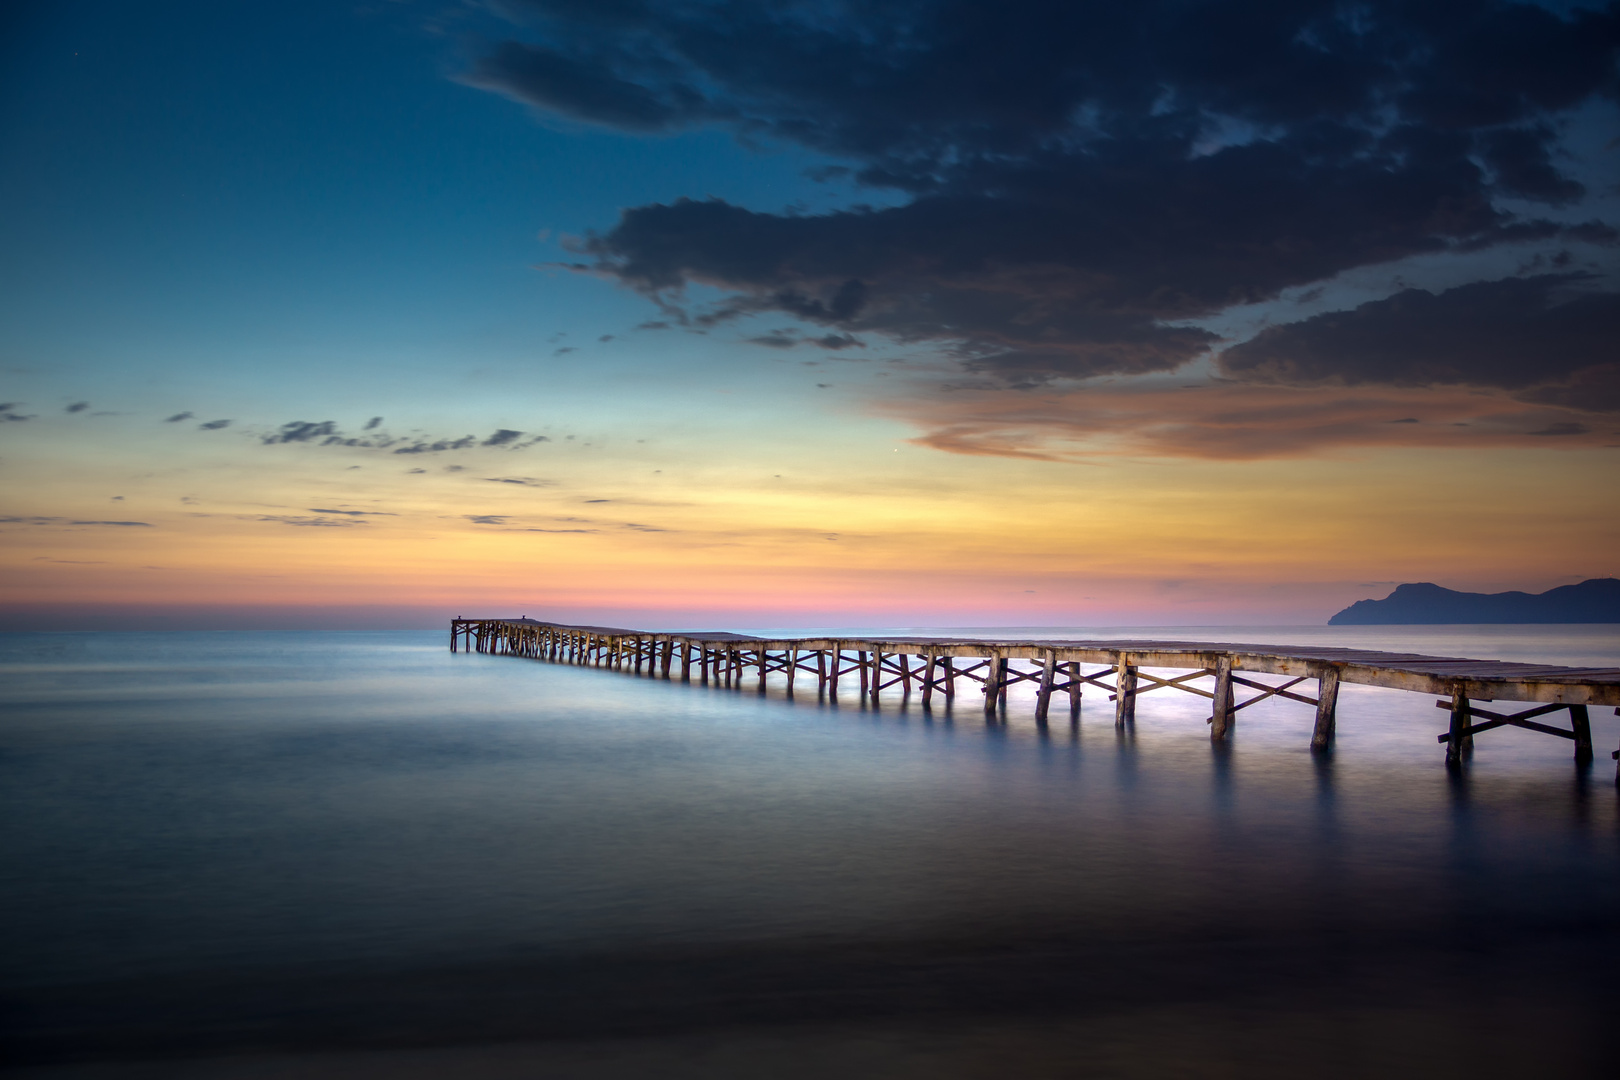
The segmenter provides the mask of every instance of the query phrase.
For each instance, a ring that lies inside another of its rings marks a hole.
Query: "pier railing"
[[[1077,722],[1085,687],[1107,692],[1118,727],[1134,724],[1136,701],[1143,693],[1171,689],[1210,700],[1210,738],[1227,739],[1240,711],[1275,696],[1314,708],[1311,749],[1326,750],[1334,742],[1339,685],[1349,683],[1441,695],[1436,704],[1451,715],[1448,730],[1440,735],[1448,765],[1456,766],[1471,752],[1473,735],[1509,725],[1573,740],[1579,763],[1593,759],[1589,706],[1620,706],[1620,669],[1577,668],[1327,647],[1300,647],[1171,641],[1004,640],[994,641],[939,638],[761,638],[721,632],[666,633],[516,619],[457,619],[451,621],[451,648],[614,669],[640,675],[740,689],[746,679],[763,691],[774,674],[792,691],[798,679],[814,677],[818,694],[858,691],[861,699],[877,704],[886,690],[908,698],[915,690],[925,708],[939,701],[954,705],[960,684],[982,695],[986,715],[1004,713],[1009,686],[1033,683],[1036,722],[1047,723],[1055,699],[1066,704],[1070,722]],[[1534,707],[1514,714],[1485,709],[1477,702],[1535,702]],[[1561,729],[1532,718],[1566,712],[1570,727]],[[1281,676],[1281,682],[1257,680],[1252,675]]]

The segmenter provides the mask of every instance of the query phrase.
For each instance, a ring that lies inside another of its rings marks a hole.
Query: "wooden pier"
[[[1088,686],[1108,693],[1119,728],[1134,723],[1137,697],[1147,692],[1173,689],[1210,700],[1210,738],[1226,739],[1242,709],[1277,696],[1315,709],[1310,748],[1325,751],[1334,743],[1339,686],[1348,683],[1441,695],[1435,704],[1449,713],[1449,730],[1438,735],[1448,767],[1458,767],[1472,751],[1473,736],[1499,727],[1514,726],[1572,740],[1576,761],[1585,764],[1594,757],[1588,708],[1613,706],[1620,715],[1620,669],[1589,669],[1348,649],[1170,641],[1009,640],[995,641],[936,638],[841,639],[825,638],[767,639],[722,632],[657,633],[630,629],[556,624],[529,619],[452,619],[450,651],[461,649],[618,670],[638,675],[740,689],[747,681],[762,691],[777,674],[791,693],[798,678],[814,678],[817,693],[832,696],[858,689],[861,700],[877,705],[884,691],[920,696],[921,705],[954,704],[960,682],[983,696],[982,709],[989,717],[1005,713],[1008,687],[1027,681],[1035,686],[1035,720],[1044,725],[1059,694],[1073,723],[1078,721],[1083,690]],[[1479,702],[1533,703],[1518,713],[1485,709]],[[1532,719],[1567,712],[1568,729]],[[1281,682],[1256,679],[1255,675],[1282,677]]]

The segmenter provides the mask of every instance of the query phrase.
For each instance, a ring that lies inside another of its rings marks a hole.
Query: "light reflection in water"
[[[1488,995],[1512,984],[1573,993],[1575,967],[1611,965],[1620,827],[1607,752],[1585,771],[1571,764],[1567,742],[1512,729],[1483,735],[1467,772],[1448,776],[1434,737],[1445,721],[1426,696],[1345,686],[1335,752],[1309,754],[1311,709],[1276,698],[1241,712],[1230,744],[1209,743],[1204,700],[1164,691],[1143,696],[1135,723],[1116,730],[1104,693],[1088,689],[1078,725],[1060,708],[1038,726],[1029,689],[1014,688],[1005,716],[986,718],[977,694],[944,703],[828,701],[813,692],[702,687],[500,657],[450,655],[440,634],[10,635],[0,649],[11,701],[3,722],[0,938],[7,992],[26,1001],[50,984],[89,1016],[72,987],[193,979],[198,1001],[250,984],[299,998],[325,986],[340,1010],[384,991],[329,989],[384,973],[454,1039],[466,1038],[441,986],[453,968],[456,1000],[483,1001],[517,969],[528,994],[586,958],[603,984],[571,993],[591,1008],[547,999],[489,1037],[551,1033],[546,1024],[695,1025],[687,1000],[746,1001],[764,1021],[870,1018],[872,986],[884,987],[881,1016],[1042,1009],[1053,999],[1086,1013],[1120,994],[1141,1006],[1285,992],[1320,1003],[1328,988],[1378,987],[1417,1010],[1467,984]],[[1619,635],[1603,630],[1515,630],[1391,647],[1456,654],[1482,642],[1517,648],[1523,658],[1613,664]],[[1566,971],[1545,941],[1572,933],[1584,960]],[[192,1000],[146,1023],[190,1032]],[[1620,729],[1606,709],[1592,717],[1599,747],[1613,747]]]

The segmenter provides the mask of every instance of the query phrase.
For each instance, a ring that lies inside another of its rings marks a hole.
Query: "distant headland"
[[[1598,578],[1533,594],[1517,591],[1490,594],[1459,592],[1430,583],[1401,584],[1384,600],[1360,600],[1329,618],[1329,625],[1445,624],[1620,623],[1620,578]]]

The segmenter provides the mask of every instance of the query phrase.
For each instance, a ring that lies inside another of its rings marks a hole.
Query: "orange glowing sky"
[[[138,22],[115,15],[94,26],[48,11],[25,20],[12,104],[0,115],[0,180],[12,194],[0,304],[0,620],[7,626],[433,626],[449,615],[512,615],[655,627],[1309,624],[1408,580],[1482,591],[1545,588],[1620,572],[1620,300],[1614,290],[1615,159],[1602,140],[1620,115],[1596,90],[1538,103],[1472,134],[1474,218],[1374,216],[1384,247],[1352,250],[1321,205],[1291,208],[1287,236],[1265,234],[1267,207],[1212,200],[1210,222],[1246,215],[1254,244],[1209,240],[1194,207],[1164,202],[1103,268],[1102,233],[1075,225],[1072,249],[1006,238],[1051,200],[1020,195],[1011,174],[970,191],[974,134],[952,126],[906,152],[934,162],[935,181],[856,181],[856,171],[899,160],[869,148],[836,101],[800,103],[827,124],[813,139],[755,74],[709,70],[710,87],[755,119],[741,136],[726,112],[613,114],[493,58],[447,53],[443,27],[389,12],[333,15],[295,4],[254,26],[255,56],[239,55],[243,16],[199,4]],[[1227,160],[1264,188],[1293,124],[1250,101],[1154,167],[1199,184]],[[1534,125],[1563,180],[1516,179],[1494,146]],[[1104,147],[1053,165],[1105,203]],[[587,29],[556,23],[554,48],[592,54]],[[623,59],[614,78],[684,101]],[[1348,157],[1328,179],[1371,185]],[[488,15],[486,37],[531,32]],[[1350,112],[1327,120],[1384,138]]]

